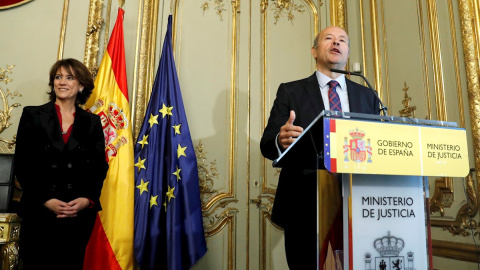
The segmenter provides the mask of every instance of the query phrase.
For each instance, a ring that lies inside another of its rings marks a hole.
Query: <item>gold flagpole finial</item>
[[[122,9],[125,3],[125,0],[119,0],[118,3],[119,1],[119,5]]]

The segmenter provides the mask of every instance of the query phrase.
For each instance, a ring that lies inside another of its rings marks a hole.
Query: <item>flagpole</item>
[[[60,39],[58,51],[57,60],[59,60],[63,59],[64,45],[65,41],[66,29],[67,20],[68,16],[68,12],[69,0],[64,0],[64,4],[62,16],[61,30],[60,33]]]

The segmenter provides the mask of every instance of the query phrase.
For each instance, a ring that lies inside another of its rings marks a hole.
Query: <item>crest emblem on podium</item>
[[[349,141],[347,137],[344,137],[344,161],[346,162],[350,161],[357,162],[363,162],[367,161],[368,163],[372,163],[371,155],[372,157],[372,149],[370,139],[364,139],[366,133],[357,128],[354,130],[349,130],[349,134],[351,138]],[[347,153],[350,152],[350,155]]]
[[[413,264],[414,258],[414,252],[407,252],[407,260],[405,260],[405,256],[401,256],[401,252],[405,246],[405,243],[403,239],[390,235],[390,231],[387,235],[377,239],[373,242],[375,249],[379,252],[380,256],[373,259],[371,253],[366,253],[365,258],[365,270],[416,270]]]

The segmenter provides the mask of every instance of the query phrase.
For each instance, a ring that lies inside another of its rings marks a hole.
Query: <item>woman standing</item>
[[[23,221],[21,230],[20,251],[24,269],[82,269],[85,251],[95,220],[97,212],[101,210],[99,199],[103,183],[108,167],[105,157],[104,136],[99,116],[84,111],[78,106],[86,102],[94,87],[93,79],[88,69],[80,62],[74,59],[65,59],[55,62],[50,71],[50,102],[40,106],[29,106],[24,108],[18,129],[15,156],[15,170],[16,176],[23,189],[19,213]]]

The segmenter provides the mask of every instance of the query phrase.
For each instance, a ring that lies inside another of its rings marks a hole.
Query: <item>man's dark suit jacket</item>
[[[278,152],[275,141],[281,127],[287,122],[291,110],[295,110],[296,116],[293,124],[305,128],[325,109],[318,81],[315,73],[311,76],[301,80],[286,83],[282,83],[279,87],[270,115],[269,119],[260,143],[261,151],[264,157],[273,160],[278,158]],[[283,228],[293,222],[299,222],[298,217],[303,213],[315,216],[316,191],[315,173],[307,173],[302,169],[296,166],[292,167],[287,166],[282,168],[280,175],[274,203],[272,211],[272,221]],[[372,90],[354,82],[346,79],[346,83],[348,94],[350,112],[373,114],[379,114],[379,103]]]
[[[20,203],[20,215],[29,216],[37,216],[46,211],[43,203],[53,198],[68,202],[79,197],[84,197],[93,201],[93,209],[97,211],[101,210],[99,198],[109,164],[105,160],[105,150],[103,132],[99,116],[89,113],[78,107],[76,109],[75,118],[71,134],[66,146],[63,141],[62,133],[54,102],[50,102],[40,106],[25,106],[20,122],[17,135],[15,158],[15,173],[23,191]]]

